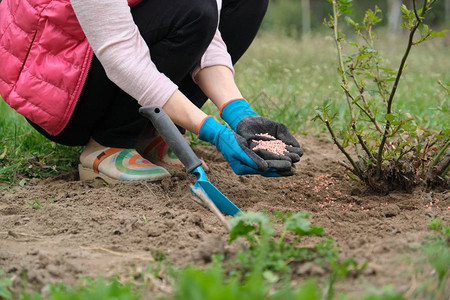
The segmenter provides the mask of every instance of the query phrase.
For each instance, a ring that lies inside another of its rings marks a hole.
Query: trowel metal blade
[[[201,199],[201,195],[200,197],[198,193],[202,192],[211,200],[222,213],[233,216],[240,212],[240,209],[224,195],[211,183],[208,181],[198,180],[191,188],[191,190],[195,195]]]

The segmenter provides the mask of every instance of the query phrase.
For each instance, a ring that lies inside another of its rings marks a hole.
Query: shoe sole
[[[94,169],[87,168],[79,164],[78,166],[79,172],[79,176],[81,181],[88,181],[98,179],[100,179],[104,181],[108,184],[110,185],[114,185],[118,183],[126,183],[144,181],[158,181],[171,176],[170,174],[166,174],[156,177],[147,179],[127,180],[118,180],[101,173],[96,173],[92,170]]]

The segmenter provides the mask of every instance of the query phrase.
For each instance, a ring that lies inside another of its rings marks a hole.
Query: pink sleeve
[[[104,68],[109,79],[131,96],[137,100],[140,105],[156,105],[163,106],[178,88],[171,80],[159,71],[151,59],[151,54],[147,45],[140,34],[131,14],[127,1],[123,0],[70,0],[82,28],[95,54]]]

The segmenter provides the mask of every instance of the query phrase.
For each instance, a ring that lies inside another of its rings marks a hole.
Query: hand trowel
[[[201,200],[201,193],[209,198],[222,213],[233,216],[241,210],[215,187],[208,179],[202,167],[202,163],[198,158],[173,122],[161,107],[157,106],[146,106],[140,108],[139,112],[151,121],[153,125],[171,149],[184,165],[186,167],[186,171],[195,175],[196,179],[196,183],[191,188],[191,192]]]

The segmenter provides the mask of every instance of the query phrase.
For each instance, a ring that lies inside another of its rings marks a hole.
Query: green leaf
[[[395,116],[392,114],[386,114],[385,117],[386,120],[390,122],[393,122],[395,120]]]
[[[409,11],[405,4],[402,4],[401,7],[401,11],[404,15],[408,16],[410,12],[410,9]]]
[[[291,216],[285,221],[284,228],[285,230],[295,232],[298,236],[311,235],[321,235],[324,233],[324,229],[321,227],[311,227],[311,223],[306,219],[310,217],[308,213],[298,213]]]
[[[247,237],[248,239],[250,233],[253,232],[256,234],[263,236],[270,236],[274,234],[274,230],[269,218],[266,214],[254,212],[243,212],[245,213],[240,213],[234,217],[229,221],[231,229],[230,230],[230,237],[229,242],[233,241],[239,237]]]
[[[445,33],[449,32],[449,30],[444,30],[440,31],[432,31],[431,34],[432,37],[438,37],[443,38],[445,37]]]
[[[339,11],[343,14],[352,14],[352,0],[338,0],[338,7]]]

